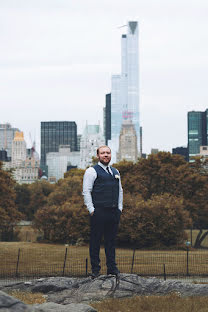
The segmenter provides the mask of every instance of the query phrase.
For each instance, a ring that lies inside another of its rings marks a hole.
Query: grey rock
[[[18,283],[14,285],[9,285],[3,290],[18,289],[22,291],[42,292],[46,294],[48,303],[33,306],[34,311],[75,311],[79,312],[86,311],[94,311],[94,309],[87,305],[85,305],[93,301],[99,301],[111,297],[116,298],[129,297],[135,295],[165,295],[174,292],[178,293],[181,296],[208,296],[208,285],[202,284],[192,284],[171,280],[163,281],[156,278],[142,278],[135,274],[121,274],[118,280],[115,276],[107,276],[103,275],[93,279],[89,277],[85,278],[71,278],[63,277],[45,278],[24,283],[25,282]]]
[[[0,312],[9,312],[7,311],[16,312],[27,312],[32,311],[30,307],[29,307],[25,304],[17,299],[1,291],[0,292]]]
[[[15,284],[10,284],[5,287],[2,286],[1,288],[3,291],[7,289],[17,289],[22,291],[39,292],[45,293],[52,292],[57,292],[66,289],[71,289],[73,285],[73,287],[79,287],[79,283],[82,283],[83,279],[77,278],[57,277],[51,277],[47,278],[42,278],[38,279],[28,282],[19,282]]]
[[[47,278],[39,280],[35,283],[31,285],[30,286],[30,290],[33,292],[40,292],[44,293],[53,292],[57,292],[66,289],[71,289],[73,285],[81,283],[82,280],[77,278],[55,277],[50,277],[52,278]]]
[[[111,297],[116,298],[129,297],[135,295],[164,295],[168,294],[172,292],[177,292],[181,296],[208,296],[208,285],[193,284],[189,284],[175,281],[163,281],[159,279],[155,278],[142,278],[136,275],[132,274],[121,274],[118,284],[116,278],[111,276],[112,277],[101,276],[93,280],[85,280],[80,284],[78,288],[74,288],[73,285],[70,289],[66,289],[57,293],[48,293],[48,300],[56,303],[63,304],[86,302],[101,300]]]

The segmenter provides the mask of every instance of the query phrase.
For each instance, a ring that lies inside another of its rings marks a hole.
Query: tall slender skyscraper
[[[127,27],[128,29],[127,34],[123,34],[121,40],[121,75],[112,75],[111,103],[111,141],[109,142],[112,152],[112,161],[114,162],[118,161],[116,156],[119,151],[119,160],[123,158],[119,150],[119,137],[122,130],[122,125],[126,126],[127,123],[132,126],[130,127],[135,134],[136,132],[137,147],[138,151],[136,152],[135,156],[139,154],[140,138],[139,113],[139,80],[138,57],[138,21],[129,21]],[[135,157],[131,160],[134,161]]]

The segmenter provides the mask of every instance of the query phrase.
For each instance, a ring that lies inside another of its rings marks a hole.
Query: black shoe
[[[117,268],[115,268],[111,270],[107,270],[107,275],[113,275],[117,276],[121,273],[120,272]]]
[[[92,272],[91,275],[92,279],[94,279],[98,277],[100,275],[99,272]]]

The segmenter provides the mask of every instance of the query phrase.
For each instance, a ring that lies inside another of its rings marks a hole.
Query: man
[[[99,276],[100,266],[100,258],[99,258],[101,238],[104,234],[104,242],[106,258],[107,274],[119,275],[119,271],[116,266],[115,257],[115,240],[123,204],[123,193],[119,171],[112,167],[108,166],[111,160],[111,149],[107,146],[102,146],[97,149],[98,164],[87,169],[84,175],[83,184],[83,189],[84,201],[90,214],[90,254],[92,273],[93,278]]]

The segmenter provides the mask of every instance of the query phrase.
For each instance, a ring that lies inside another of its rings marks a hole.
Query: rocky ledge
[[[13,311],[17,312],[22,311],[46,312],[55,311],[63,312],[67,311],[80,312],[84,312],[97,311],[89,305],[93,301],[99,301],[111,297],[116,298],[129,297],[135,295],[165,295],[175,291],[180,296],[208,296],[208,285],[196,284],[192,284],[171,280],[165,281],[155,278],[142,278],[134,274],[121,274],[118,279],[114,276],[108,276],[102,275],[95,279],[91,279],[90,277],[84,278],[51,277],[34,280],[30,282],[22,282],[10,285],[0,287],[0,311]],[[28,306],[5,293],[12,290],[16,290],[28,292],[41,292],[46,294],[47,303],[39,304]]]

